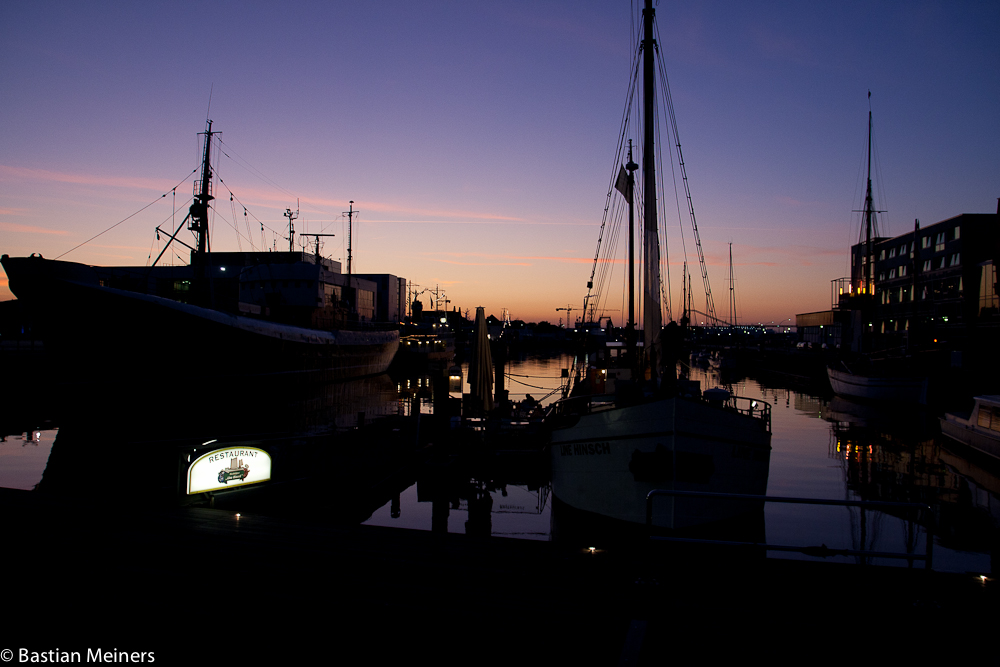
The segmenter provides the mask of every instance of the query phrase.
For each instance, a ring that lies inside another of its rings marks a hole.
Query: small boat
[[[289,210],[289,252],[212,252],[208,237],[213,175],[210,159],[214,133],[208,120],[200,181],[194,183],[194,203],[162,251],[178,238],[185,225],[195,236],[187,266],[156,266],[130,267],[100,267],[33,256],[1,258],[11,289],[41,325],[54,367],[81,378],[111,377],[136,381],[147,391],[178,377],[189,388],[212,393],[219,385],[238,389],[242,380],[265,377],[269,387],[315,384],[380,374],[387,370],[399,346],[398,317],[378,318],[380,283],[399,289],[400,280],[394,276],[351,275],[341,273],[340,263],[320,256],[318,235],[315,254],[293,251],[292,213]]]
[[[827,367],[828,379],[835,394],[845,397],[869,401],[926,404],[927,400],[928,381],[927,377],[911,377],[903,375],[891,375],[884,370],[873,374],[855,373],[842,362],[843,369]]]
[[[596,520],[611,519],[623,526],[647,524],[646,496],[653,490],[761,495],[766,493],[771,446],[770,406],[765,401],[735,396],[720,388],[702,392],[698,383],[675,378],[676,362],[682,346],[683,327],[674,322],[661,326],[660,258],[654,165],[654,109],[655,55],[652,1],[647,0],[643,11],[642,66],[633,70],[644,82],[629,89],[643,89],[643,186],[642,276],[643,312],[641,328],[634,325],[633,234],[629,234],[628,317],[622,340],[604,340],[589,349],[571,395],[555,403],[549,415],[552,494],[559,503]],[[759,510],[763,502],[720,498],[657,498],[648,522],[657,529],[675,531],[723,524]],[[628,206],[629,230],[633,228],[635,183],[632,172],[637,170],[629,145],[627,166],[614,165],[619,177],[613,189],[621,192]]]
[[[952,439],[1000,460],[1000,395],[975,396],[974,406],[970,414],[965,415],[947,412],[940,420],[942,434]]]

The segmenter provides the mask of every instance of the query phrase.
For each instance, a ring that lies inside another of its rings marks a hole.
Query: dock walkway
[[[675,560],[656,551],[588,552],[547,542],[437,534],[394,528],[329,525],[320,520],[266,517],[205,508],[138,509],[127,507],[76,505],[23,491],[0,490],[5,569],[5,648],[80,650],[97,647],[156,652],[158,664],[196,664],[221,655],[341,664],[381,663],[427,655],[437,664],[492,664],[519,661],[542,664],[697,664],[754,653],[774,662],[802,661],[839,654],[861,657],[919,655],[936,646],[967,646],[945,630],[960,622],[963,639],[997,626],[997,585],[959,574],[770,559],[745,562],[726,557]]]

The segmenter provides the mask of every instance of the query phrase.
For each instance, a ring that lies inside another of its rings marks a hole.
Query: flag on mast
[[[627,199],[629,195],[628,192],[628,175],[624,167],[620,166],[619,173],[614,187]]]

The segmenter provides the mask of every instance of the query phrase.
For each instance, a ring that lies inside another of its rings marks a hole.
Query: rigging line
[[[688,259],[686,247],[686,238],[684,232],[683,217],[680,206],[681,200],[677,185],[677,171],[674,156],[673,141],[669,141],[666,145],[669,152],[673,190],[682,250],[683,261],[686,263]],[[672,306],[671,289],[669,271],[669,252],[667,256],[668,288],[668,311],[672,314]],[[663,91],[667,90],[666,82],[661,79],[660,84]],[[665,202],[664,204],[664,237],[666,241]],[[662,177],[663,171],[661,162],[660,176]],[[670,130],[668,125],[667,129],[669,138]],[[663,73],[662,67],[659,73]]]
[[[676,120],[676,116],[669,85],[669,81],[661,57],[658,61],[661,76],[664,86],[664,95],[677,152],[678,163],[681,174],[687,200],[693,235],[698,253],[706,295],[706,300],[709,314],[718,322],[712,295],[704,253],[697,226],[695,212],[680,141]],[[654,24],[654,29],[659,44],[658,24]]]
[[[235,152],[229,145],[224,143],[220,137],[218,140],[218,148],[219,152],[226,156],[258,178],[288,195],[294,197],[295,195],[284,188],[268,177],[262,172],[251,164],[244,158]],[[223,144],[236,158],[222,150]]]
[[[660,279],[659,292],[661,307],[665,307],[665,314],[668,320],[673,320],[670,296],[670,277],[669,254],[667,234],[664,195],[657,200],[659,211],[658,232],[662,230],[662,256],[658,258],[665,267],[665,271],[660,272]],[[663,150],[658,153],[658,162],[656,175],[660,192],[665,193],[663,181]],[[657,109],[654,124],[657,144],[662,146],[660,131],[660,122]],[[664,286],[663,273],[666,273],[666,287]]]
[[[236,202],[240,204],[246,212],[248,210],[245,204],[241,201],[239,197],[236,197],[234,192],[229,188],[227,183],[224,182],[220,175],[219,178],[219,183],[225,187],[227,192],[229,192],[232,197],[234,197]],[[249,214],[254,220],[258,222],[263,226],[265,226],[263,222],[257,216],[253,214]],[[280,233],[269,226],[266,228],[275,234]]]
[[[223,217],[222,216],[222,220],[236,232],[238,241],[238,245],[240,243],[239,238],[246,238],[253,248],[252,239],[243,236],[237,225],[235,221],[235,210],[234,212],[234,219],[230,220]],[[239,246],[242,252],[242,247],[240,244]]]
[[[518,384],[525,387],[537,389],[542,390],[551,390],[551,387],[546,387],[528,384],[512,378],[508,378],[510,382]],[[560,389],[552,390],[553,392],[558,390]]]
[[[152,250],[154,249],[155,245],[155,240],[151,240],[151,243],[149,252],[147,258],[147,262],[146,266],[148,266],[151,259]]]
[[[590,311],[598,310],[603,311],[607,306],[607,300],[604,287],[609,284],[614,271],[616,261],[617,247],[621,235],[622,221],[627,210],[627,203],[623,203],[623,198],[615,198],[613,202],[609,217],[610,223],[609,229],[597,281],[597,291],[593,296],[596,306],[591,306]]]
[[[170,190],[145,206],[123,219],[99,233],[58,256],[54,259],[59,259],[68,254],[99,237],[135,216],[147,209],[168,195]],[[190,176],[190,175],[175,186],[175,188],[184,183]],[[197,173],[197,168],[196,170],[191,173]]]
[[[233,223],[234,229],[237,229],[237,236],[236,234],[238,248],[239,252],[243,252],[242,246],[241,235],[235,223],[236,219],[236,214],[235,203],[233,195],[231,193],[230,202],[231,212]]]
[[[610,285],[614,275],[617,261],[617,250],[622,234],[623,207],[620,198],[616,198],[618,205],[614,206],[612,219],[611,232],[608,238],[606,260],[602,267],[601,289],[598,299],[598,311],[603,312],[608,306],[607,297],[603,286]]]
[[[621,211],[621,204],[618,198],[612,197],[605,227],[604,242],[601,251],[600,264],[597,268],[597,279],[595,287],[596,291],[595,297],[600,303],[600,298],[603,293],[609,273],[613,267],[617,237],[620,229]]]
[[[250,228],[248,213],[246,207],[243,207],[244,222],[246,227],[247,233],[247,238],[250,240],[251,246],[256,252],[258,250],[252,240],[252,232]]]
[[[879,156],[876,136],[873,128],[872,139],[873,160],[875,165],[876,176],[875,180],[877,196],[876,208],[880,214],[882,225],[880,230],[883,236],[891,237],[892,236],[889,232],[888,216],[886,214],[888,209],[887,200],[887,195],[885,191],[885,181],[883,177],[881,162]]]
[[[611,179],[609,186],[604,212],[600,228],[598,241],[586,296],[583,305],[585,311],[588,307],[594,283],[594,279],[600,254],[605,227],[608,217],[608,210],[611,205],[614,189],[613,185],[618,173],[624,143],[623,138],[627,132],[634,94],[638,79],[638,61],[639,44],[637,44],[633,52],[632,74],[631,75],[626,98],[626,104],[620,126],[618,147]]]

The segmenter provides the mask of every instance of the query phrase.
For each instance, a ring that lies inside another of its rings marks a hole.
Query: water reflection
[[[388,376],[328,385],[282,381],[264,386],[188,387],[183,381],[119,388],[112,380],[62,382],[44,395],[61,397],[56,408],[5,414],[12,425],[0,447],[0,479],[5,487],[38,488],[40,493],[128,504],[193,502],[260,512],[322,515],[324,520],[520,538],[608,544],[629,538],[606,531],[593,516],[577,516],[552,502],[544,458],[530,432],[456,429],[461,399],[448,368],[406,376]],[[739,395],[762,398],[772,403],[772,449],[767,494],[815,498],[927,503],[932,507],[936,570],[990,571],[1000,523],[1000,476],[996,465],[941,439],[934,413],[878,409],[754,378],[720,376],[707,369],[693,369],[690,376],[707,388],[727,384]],[[900,512],[768,505],[741,529],[743,539],[781,544],[922,553],[927,520]],[[274,479],[253,489],[188,497],[180,492],[188,460],[211,447],[242,445],[264,448],[274,456]],[[544,397],[562,385],[569,355],[512,359],[506,370],[512,398]],[[59,430],[35,428],[54,417]],[[33,481],[11,483],[15,473]],[[856,562],[859,556],[832,559]]]

